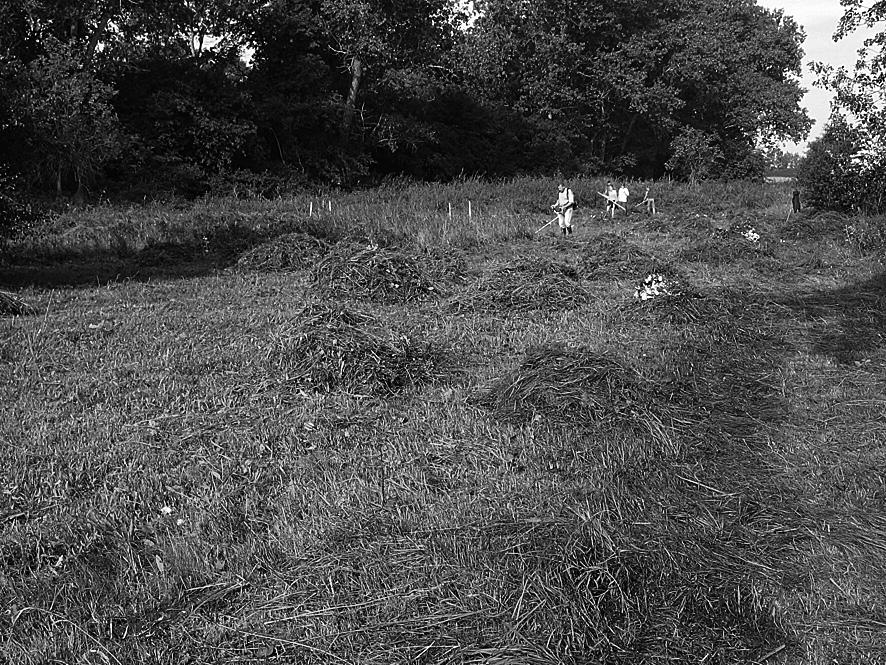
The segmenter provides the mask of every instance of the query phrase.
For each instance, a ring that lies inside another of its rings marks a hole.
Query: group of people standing
[[[576,204],[573,190],[562,182],[558,186],[558,197],[556,202],[550,207],[556,211],[560,230],[563,236],[572,235],[572,219]],[[605,194],[599,193],[606,201],[606,213],[614,218],[616,209],[621,209],[626,215],[628,212],[628,204],[630,192],[625,182],[621,184],[617,191],[611,182],[607,182]]]

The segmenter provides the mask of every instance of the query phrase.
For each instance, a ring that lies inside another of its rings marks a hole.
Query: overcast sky
[[[835,43],[832,38],[842,12],[839,0],[758,0],[758,4],[767,8],[784,10],[786,15],[792,16],[804,29],[806,34],[803,79],[803,87],[808,90],[803,102],[815,124],[809,136],[810,140],[819,135],[829,115],[831,95],[813,86],[814,77],[809,70],[809,63],[815,61],[827,62],[837,66],[842,65],[852,67],[856,58],[856,53],[865,38],[870,35],[871,31],[863,29]],[[792,151],[804,151],[807,144],[803,143],[798,146],[789,145],[785,148]]]

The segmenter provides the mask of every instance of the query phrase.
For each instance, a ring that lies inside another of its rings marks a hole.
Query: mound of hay
[[[706,263],[716,265],[748,259],[770,258],[772,253],[769,243],[762,239],[755,228],[743,224],[734,229],[717,229],[700,239],[693,241],[678,253],[679,260],[692,263]]]
[[[303,269],[311,266],[329,251],[329,246],[325,241],[305,233],[295,232],[276,237],[253,248],[241,255],[237,262],[237,266],[242,269],[267,272],[297,270]]]
[[[388,394],[399,392],[409,386],[423,382],[431,378],[437,365],[435,355],[426,347],[419,347],[406,338],[383,328],[376,319],[366,314],[314,302],[303,309],[295,326],[278,334],[274,340],[268,354],[268,359],[274,368],[285,373],[285,380],[304,390],[323,393],[339,391],[355,393]]]
[[[779,228],[779,236],[784,239],[791,239],[838,238],[842,236],[849,219],[849,217],[841,213],[833,211],[817,211],[811,214],[801,213],[792,216]]]
[[[37,312],[36,308],[26,303],[10,293],[6,292],[0,291],[0,315],[9,315],[18,316],[35,315]]]
[[[587,348],[566,349],[561,347],[539,346],[530,348],[520,366],[477,397],[474,401],[504,421],[525,423],[540,419],[549,424],[574,427],[626,427],[644,430],[667,439],[661,419],[670,420],[671,415],[657,397],[655,391],[643,385],[640,375],[634,370]]]
[[[606,233],[589,242],[580,259],[580,266],[582,274],[592,278],[627,276],[639,273],[660,271],[666,268],[666,264],[648,252],[619,236],[613,233]]]
[[[315,265],[312,275],[314,282],[328,293],[338,296],[361,298],[385,302],[406,302],[439,295],[443,286],[434,280],[427,262],[411,254],[392,248],[384,248],[373,245],[357,246],[350,244],[339,244]]]
[[[451,304],[456,311],[508,311],[563,310],[575,309],[591,302],[593,297],[581,284],[579,272],[571,265],[533,257],[522,257],[500,266],[478,278],[467,293],[461,295]]]

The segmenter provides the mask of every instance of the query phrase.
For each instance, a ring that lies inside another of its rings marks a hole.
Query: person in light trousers
[[[558,185],[558,198],[556,203],[551,206],[556,212],[561,234],[565,236],[572,234],[572,221],[575,205],[575,201],[573,191],[563,183]]]

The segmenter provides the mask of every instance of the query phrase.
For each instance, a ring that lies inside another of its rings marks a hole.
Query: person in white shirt
[[[573,231],[571,222],[575,206],[575,203],[573,191],[562,183],[558,185],[558,198],[556,203],[551,206],[556,212],[560,229],[563,236],[571,235]]]
[[[611,217],[614,217],[616,207],[617,193],[611,182],[607,182],[605,198],[606,200],[606,212],[610,214]]]
[[[626,183],[622,183],[619,189],[618,188],[617,199],[618,203],[624,211],[627,216],[628,213],[628,201],[630,194],[629,190],[626,185]]]

